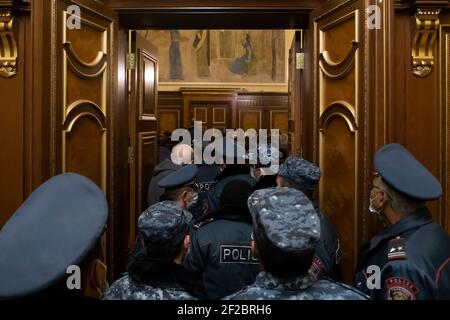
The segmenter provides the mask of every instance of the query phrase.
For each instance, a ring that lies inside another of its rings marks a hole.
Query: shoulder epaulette
[[[406,257],[405,238],[400,237],[396,237],[396,238],[390,240],[388,244],[388,260],[406,259]]]

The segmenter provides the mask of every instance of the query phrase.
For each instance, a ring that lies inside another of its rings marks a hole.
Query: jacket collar
[[[312,286],[315,281],[313,277],[309,272],[303,275],[296,277],[280,278],[273,275],[267,272],[261,271],[257,276],[255,283],[255,285],[262,287],[266,289],[281,290],[304,290]]]
[[[400,235],[408,231],[415,229],[419,227],[433,222],[428,210],[426,207],[424,207],[411,214],[407,217],[401,220],[395,224],[390,226],[382,231],[377,235],[370,241],[370,246],[369,250],[372,250],[385,240],[387,240]]]
[[[220,207],[212,212],[206,216],[201,221],[210,219],[217,220],[226,220],[244,222],[252,223],[252,218],[247,206],[245,205],[237,205],[229,204]]]

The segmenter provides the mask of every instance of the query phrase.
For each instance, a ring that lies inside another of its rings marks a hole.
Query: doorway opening
[[[304,70],[304,58],[306,30],[309,24],[309,10],[273,10],[235,11],[223,10],[207,11],[198,9],[198,11],[157,13],[131,12],[118,12],[121,27],[119,43],[119,73],[127,74],[127,84],[120,84],[125,92],[122,102],[128,110],[127,144],[129,169],[127,194],[121,207],[126,208],[129,215],[120,219],[122,227],[118,230],[121,252],[118,271],[124,271],[133,248],[136,234],[136,220],[147,205],[147,188],[152,177],[154,167],[158,162],[158,136],[178,128],[190,128],[194,120],[201,121],[205,128],[232,129],[280,129],[282,147],[289,148],[292,155],[302,155],[301,111],[302,105],[301,89]]]

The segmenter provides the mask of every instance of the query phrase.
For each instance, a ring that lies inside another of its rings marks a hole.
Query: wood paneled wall
[[[450,78],[448,66],[450,62],[450,5],[448,1],[432,4],[421,3],[417,1],[403,1],[403,6],[397,5],[392,21],[394,30],[392,50],[393,64],[393,77],[391,82],[393,101],[388,114],[389,128],[387,132],[387,140],[399,142],[405,145],[442,183],[444,190],[444,197],[428,204],[434,219],[450,231],[450,220],[448,216],[449,188],[449,133],[448,103]],[[413,62],[413,48],[420,48],[423,56],[427,52],[434,62],[429,73],[418,75],[414,73]],[[425,31],[431,30],[429,37],[426,32],[422,36],[426,41],[415,40],[417,30]],[[429,16],[422,17],[419,10],[432,12]],[[427,21],[428,27],[420,27],[421,21]],[[432,43],[428,52],[425,44]]]
[[[207,109],[203,117],[198,111],[197,118],[213,120],[210,124],[218,128],[224,127],[228,129],[239,128],[246,130],[250,128],[257,129],[279,129],[281,134],[288,134],[288,95],[276,93],[230,93],[226,94],[202,89],[196,92],[190,92],[187,100],[183,98],[183,93],[179,92],[159,92],[159,101],[158,118],[159,120],[160,132],[167,131],[172,132],[174,129],[186,127],[186,123],[190,124],[195,115],[192,110],[202,107]],[[207,111],[209,107],[211,112]],[[233,114],[233,107],[235,111]]]
[[[115,109],[117,52],[116,37],[117,26],[115,13],[107,9],[101,1],[83,0],[75,1],[53,0],[19,1],[12,2],[14,18],[14,32],[18,45],[17,74],[8,79],[0,78],[2,92],[0,122],[1,147],[5,154],[0,161],[3,177],[0,183],[0,227],[5,222],[35,188],[54,175],[65,172],[76,172],[88,177],[97,183],[107,196],[110,208],[107,257],[114,258],[113,249],[116,199],[114,187],[116,151],[114,147]],[[67,7],[76,4],[81,10],[81,29],[67,29],[68,12]],[[110,275],[114,273],[112,261],[107,261],[110,266]],[[4,9],[4,1],[0,6],[0,10]]]

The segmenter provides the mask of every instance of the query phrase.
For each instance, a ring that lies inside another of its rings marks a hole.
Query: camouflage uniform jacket
[[[356,289],[346,285],[326,279],[315,281],[311,274],[297,278],[281,279],[277,278],[266,272],[261,272],[257,277],[255,283],[226,298],[232,300],[366,300],[368,297]]]
[[[196,300],[197,298],[195,285],[192,283],[190,275],[182,266],[169,262],[158,261],[158,262],[151,261],[147,258],[142,258],[142,255],[135,258],[130,266],[128,274],[117,280],[103,296],[103,300]],[[141,265],[136,268],[136,264]]]

